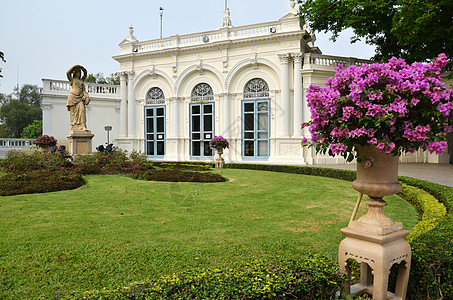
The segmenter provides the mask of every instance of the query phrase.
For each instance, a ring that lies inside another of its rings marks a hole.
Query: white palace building
[[[130,151],[134,149],[145,153],[149,158],[170,161],[213,161],[215,153],[209,147],[209,142],[215,134],[228,138],[230,145],[223,155],[225,162],[263,162],[271,164],[311,164],[344,163],[343,158],[316,156],[313,149],[301,148],[300,143],[303,136],[309,137],[309,133],[300,129],[301,123],[309,121],[310,115],[305,96],[307,88],[313,83],[321,85],[334,74],[334,68],[338,65],[362,64],[368,61],[347,57],[324,56],[314,44],[315,36],[300,22],[291,0],[289,10],[277,21],[237,27],[232,26],[227,8],[221,27],[211,31],[144,41],[136,40],[132,26],[128,29],[130,34],[120,44],[120,53],[113,57],[119,64],[120,86],[85,83],[92,102],[87,108],[87,127],[94,134],[93,147],[106,143],[107,137],[105,126],[112,126],[109,136],[115,146]],[[68,112],[65,106],[70,87],[68,81],[43,79],[43,133],[57,137],[60,144],[67,144],[70,129]],[[448,162],[448,155],[432,155],[422,152],[401,157],[403,162]]]

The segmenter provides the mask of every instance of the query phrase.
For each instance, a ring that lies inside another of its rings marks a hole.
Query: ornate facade
[[[200,160],[213,161],[214,152],[209,147],[209,141],[215,135],[221,135],[229,139],[230,146],[223,155],[226,162],[258,162],[296,164],[343,163],[343,158],[336,158],[316,156],[312,149],[301,149],[300,142],[303,136],[309,137],[309,133],[300,129],[301,123],[309,121],[310,116],[304,93],[312,83],[323,85],[326,79],[334,74],[334,68],[338,65],[362,64],[367,61],[345,57],[324,56],[314,44],[315,36],[302,26],[294,8],[294,1],[290,1],[290,7],[284,16],[277,21],[238,27],[232,27],[227,9],[220,29],[188,35],[175,35],[165,38],[140,42],[134,35],[132,25],[129,30],[129,36],[120,43],[120,54],[113,57],[119,64],[120,86],[109,86],[95,85],[86,87],[93,101],[87,112],[88,126],[95,135],[93,143],[97,145],[105,142],[104,125],[114,126],[110,136],[114,138],[115,146],[131,151],[135,149],[146,153],[149,158],[176,161]],[[65,92],[65,82],[44,79],[44,132],[56,136],[60,141],[65,140],[68,130],[60,127],[68,123],[59,98]],[[401,159],[413,162],[440,159],[423,153],[418,153]]]

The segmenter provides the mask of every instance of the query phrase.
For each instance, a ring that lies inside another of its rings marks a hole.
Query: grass
[[[207,267],[226,266],[236,261],[278,256],[289,258],[298,257],[308,252],[325,254],[332,259],[336,259],[339,243],[343,237],[339,229],[346,226],[357,197],[349,182],[329,178],[260,171],[224,169],[217,171],[230,180],[222,183],[178,183],[141,181],[118,175],[86,175],[87,185],[75,190],[41,194],[0,197],[0,298],[36,298],[78,291],[116,287],[200,266]],[[389,204],[385,212],[394,220],[404,222],[405,228],[411,228],[419,219],[416,209],[397,196],[385,198]],[[366,205],[362,205],[359,215],[364,213]]]

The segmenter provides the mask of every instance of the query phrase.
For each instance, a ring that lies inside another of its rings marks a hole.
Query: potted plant
[[[311,113],[311,122],[302,124],[302,128],[308,126],[312,137],[309,142],[305,137],[301,145],[314,147],[317,153],[332,155],[341,155],[349,162],[357,158],[357,180],[353,182],[353,187],[360,192],[368,195],[372,198],[378,198],[398,192],[402,188],[398,181],[398,156],[404,152],[414,152],[420,149],[439,154],[443,153],[447,145],[446,138],[448,133],[453,132],[453,89],[448,89],[441,81],[441,68],[447,64],[446,54],[440,54],[434,61],[425,64],[416,62],[410,65],[402,59],[392,58],[386,63],[365,64],[360,66],[354,65],[344,69],[341,64],[335,69],[336,74],[327,80],[324,88],[314,85],[309,86],[307,98]]]
[[[215,149],[218,153],[223,154],[223,149],[228,148],[229,148],[229,143],[227,139],[221,136],[214,136],[214,138],[210,140],[209,145],[211,148]]]
[[[31,143],[34,145],[38,146],[38,147],[46,150],[50,148],[56,147],[57,143],[57,141],[53,136],[43,135],[41,136],[40,136],[33,141]]]
[[[386,63],[365,64],[361,66],[353,65],[344,69],[340,64],[335,70],[337,74],[327,80],[324,88],[314,85],[310,86],[307,93],[307,99],[311,112],[311,122],[302,124],[303,128],[308,126],[312,137],[310,143],[305,139],[302,144],[314,147],[317,153],[328,154],[332,156],[340,154],[349,162],[355,158],[366,167],[372,166],[374,158],[364,155],[362,147],[373,145],[382,153],[398,156],[403,152],[414,152],[421,148],[432,153],[442,154],[447,145],[446,134],[453,132],[453,89],[446,89],[445,84],[441,82],[441,69],[447,62],[445,54],[441,54],[429,64],[415,63],[409,65],[402,59],[392,58]]]
[[[340,269],[345,272],[348,258],[355,259],[361,263],[361,284],[358,289],[372,284],[370,278],[371,270],[365,257],[375,262],[373,268],[374,276],[373,299],[386,299],[387,293],[386,284],[390,265],[379,257],[397,257],[395,263],[400,263],[396,291],[403,299],[406,291],[410,265],[410,246],[404,238],[409,232],[402,229],[402,223],[393,221],[384,214],[383,208],[386,204],[382,197],[396,193],[401,189],[398,179],[398,156],[404,152],[414,152],[420,149],[439,154],[443,153],[447,145],[446,138],[447,134],[453,132],[453,89],[447,89],[441,81],[441,68],[447,64],[446,54],[440,54],[436,59],[427,64],[419,63],[408,64],[402,59],[392,58],[386,63],[365,64],[361,66],[354,65],[344,69],[341,65],[335,69],[336,74],[327,80],[324,88],[314,85],[309,86],[307,98],[311,113],[311,122],[302,124],[302,128],[308,126],[311,134],[311,142],[304,138],[301,145],[314,147],[317,153],[332,155],[342,155],[348,162],[357,159],[357,178],[351,185],[361,193],[358,200],[348,227],[341,230],[346,237],[340,244],[339,255]],[[353,220],[363,193],[368,195],[368,212],[357,220]],[[346,294],[350,293],[348,284]]]
[[[227,139],[221,136],[214,136],[214,138],[210,140],[209,145],[209,146],[217,151],[218,157],[216,160],[215,165],[216,168],[223,168],[224,160],[221,156],[222,155],[225,148],[229,148],[229,143]]]

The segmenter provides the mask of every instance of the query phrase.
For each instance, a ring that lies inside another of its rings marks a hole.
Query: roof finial
[[[134,30],[132,24],[131,24],[129,28],[129,32],[130,36],[133,36]]]

